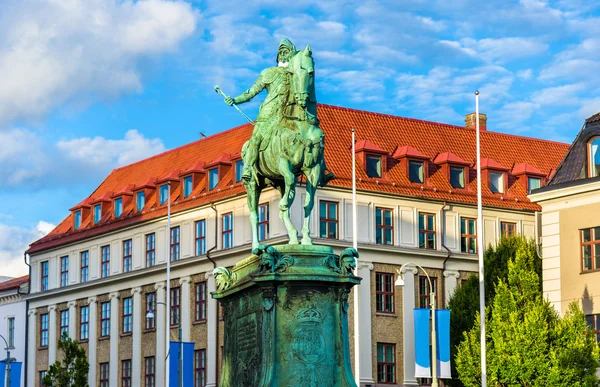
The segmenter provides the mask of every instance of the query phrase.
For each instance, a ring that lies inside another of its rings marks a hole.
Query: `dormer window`
[[[193,188],[193,178],[192,176],[188,176],[183,179],[183,197],[186,198],[191,195]]]
[[[101,209],[101,204],[96,204],[93,208],[93,220],[94,224],[98,223],[101,219],[102,214]]]
[[[421,183],[421,185],[424,181],[424,162],[421,161],[409,160],[409,177],[410,181],[416,183]]]
[[[494,193],[503,193],[504,191],[504,173],[498,172],[490,172],[489,174],[490,186],[490,190]]]
[[[159,191],[159,197],[160,205],[164,204],[167,201],[168,197],[169,189],[168,184],[163,184],[165,185],[161,185]]]
[[[74,230],[78,230],[81,225],[81,210],[74,212]]]
[[[144,208],[145,204],[145,195],[144,191],[140,191],[136,193],[136,209],[138,212],[143,210],[142,209]]]
[[[600,137],[594,137],[589,143],[588,155],[589,155],[588,161],[589,169],[589,177],[595,177],[600,176]]]
[[[236,183],[241,181],[242,180],[243,166],[243,162],[242,160],[238,160],[235,164],[235,179]]]
[[[209,171],[209,188],[210,190],[214,189],[217,185],[219,181],[219,177],[218,168],[214,168]]]
[[[542,184],[542,179],[538,177],[528,177],[528,194],[531,194],[532,190],[534,190],[540,188]]]
[[[450,183],[453,188],[465,188],[465,167],[451,166],[450,169]]]
[[[371,177],[379,177],[379,179],[382,175],[381,169],[381,156],[373,155],[367,155],[366,158],[366,171],[368,176]]]
[[[115,218],[121,216],[123,209],[122,198],[118,198],[114,200],[114,214]]]

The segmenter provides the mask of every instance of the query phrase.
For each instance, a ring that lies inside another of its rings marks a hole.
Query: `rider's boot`
[[[256,175],[255,168],[258,156],[258,146],[250,142],[245,154],[243,170],[242,171],[242,178],[246,183],[250,182],[254,177],[255,183],[258,184],[258,180]]]

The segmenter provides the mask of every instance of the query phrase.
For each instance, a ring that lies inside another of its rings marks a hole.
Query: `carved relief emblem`
[[[300,310],[296,316],[301,327],[297,332],[293,345],[294,353],[299,360],[307,364],[315,364],[320,362],[324,358],[326,345],[324,334],[320,326],[323,316],[314,306],[310,305],[307,309]]]

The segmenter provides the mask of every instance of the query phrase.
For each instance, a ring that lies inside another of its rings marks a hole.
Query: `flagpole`
[[[484,272],[483,244],[482,240],[483,233],[481,179],[481,160],[480,137],[479,106],[479,91],[475,91],[476,109],[476,142],[477,164],[477,203],[478,207],[477,230],[477,246],[479,261],[479,285],[480,307],[480,336],[481,358],[481,377],[482,387],[487,387],[486,364],[486,344],[485,321],[485,295]]]
[[[166,243],[165,248],[167,265],[166,280],[166,304],[165,308],[166,326],[165,342],[166,344],[166,356],[165,360],[166,364],[166,372],[165,374],[166,378],[165,385],[169,387],[170,375],[170,301],[170,263],[171,259],[169,245],[170,247],[170,237],[171,229],[170,231],[171,217],[171,203],[170,198],[171,194],[170,187],[170,182],[168,182],[167,197],[167,207],[168,211],[167,216],[167,222]]]
[[[360,344],[359,340],[360,336],[359,331],[359,294],[358,289],[359,285],[357,284],[354,288],[353,306],[354,310],[353,318],[354,322],[354,343],[355,365],[355,381],[360,387],[360,349],[359,351]],[[352,127],[352,207],[353,217],[352,232],[353,248],[357,251],[358,247],[357,238],[358,233],[357,228],[357,209],[356,186],[356,168],[355,145],[355,129]],[[354,275],[358,277],[358,262],[357,262]]]

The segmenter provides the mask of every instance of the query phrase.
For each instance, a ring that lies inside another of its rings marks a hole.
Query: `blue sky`
[[[245,122],[241,116],[224,104],[212,87],[218,83],[228,94],[238,94],[250,86],[262,68],[274,65],[278,42],[286,35],[300,48],[310,43],[316,60],[317,92],[319,102],[460,125],[464,124],[464,114],[474,111],[474,90],[481,90],[481,111],[488,115],[488,130],[572,142],[586,117],[600,110],[600,3],[586,0],[540,1],[417,0],[413,1],[313,1],[237,0],[179,1],[157,0],[3,0],[0,9],[0,153],[0,275],[19,275],[27,272],[22,260],[23,250],[68,215],[68,209],[86,197],[112,169],[199,138],[200,132],[212,134]],[[259,100],[243,106],[252,117],[256,114]]]

